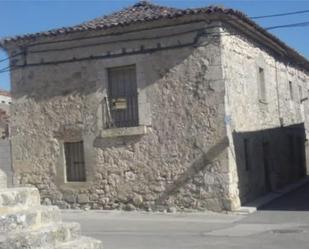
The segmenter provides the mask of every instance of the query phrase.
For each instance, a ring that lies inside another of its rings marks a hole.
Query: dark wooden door
[[[271,173],[270,162],[270,144],[267,142],[263,142],[262,146],[263,154],[264,173],[265,190],[268,192],[270,192],[272,189],[271,184],[270,171]]]
[[[297,138],[297,142],[298,164],[297,163],[298,171],[298,178],[300,178],[304,177],[306,173],[305,164],[305,148],[304,139],[302,137],[298,136]]]

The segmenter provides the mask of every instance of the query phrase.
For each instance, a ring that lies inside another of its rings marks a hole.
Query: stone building
[[[309,63],[305,58],[252,21],[239,11],[214,7],[183,10],[159,6],[146,2],[140,2],[133,6],[107,16],[101,17],[77,26],[5,39],[1,43],[11,57],[11,75],[13,102],[12,109],[12,158],[16,180],[21,184],[32,184],[39,188],[41,196],[62,207],[112,209],[159,209],[232,210],[257,197],[297,180],[306,174],[306,152],[305,143],[308,124],[308,94]]]
[[[13,184],[13,172],[11,162],[11,149],[9,136],[10,134],[9,121],[10,115],[11,97],[10,92],[4,90],[0,90],[0,170],[2,170],[6,173],[8,186],[12,186]]]
[[[8,123],[9,118],[11,101],[11,96],[9,92],[4,90],[0,90],[0,138],[3,139],[7,139],[9,135],[9,121]]]

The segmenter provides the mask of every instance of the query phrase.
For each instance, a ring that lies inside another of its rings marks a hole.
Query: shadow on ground
[[[263,206],[259,208],[259,210],[288,211],[309,211],[309,183],[299,188],[294,191],[283,196],[275,200],[270,203]]]

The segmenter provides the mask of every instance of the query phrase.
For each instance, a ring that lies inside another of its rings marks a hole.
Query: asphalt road
[[[77,221],[81,223],[83,234],[94,237],[103,241],[106,249],[180,249],[184,248],[205,249],[240,249],[244,248],[249,249],[309,249],[309,183],[303,187],[271,203],[255,213],[250,215],[221,214],[209,213],[179,214],[171,214],[127,212],[79,211],[64,211],[64,219],[68,221]]]

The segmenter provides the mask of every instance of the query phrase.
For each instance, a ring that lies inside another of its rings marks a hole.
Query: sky
[[[44,31],[55,28],[74,25],[90,20],[99,16],[106,15],[125,7],[132,5],[139,0],[54,0],[0,0],[0,38],[34,32]],[[309,0],[272,0],[268,1],[264,0],[191,0],[151,0],[152,3],[179,8],[185,8],[204,7],[210,5],[219,5],[240,10],[251,17],[304,10],[309,10]],[[302,27],[298,27],[272,30],[271,32],[293,48],[309,59],[309,25]],[[309,22],[309,13],[281,17],[260,19],[254,20],[263,27],[266,27],[303,22]],[[0,88],[10,90],[10,80],[9,73],[0,73]],[[8,66],[8,61],[0,62],[0,70]],[[0,50],[0,60],[7,58],[5,52]]]

